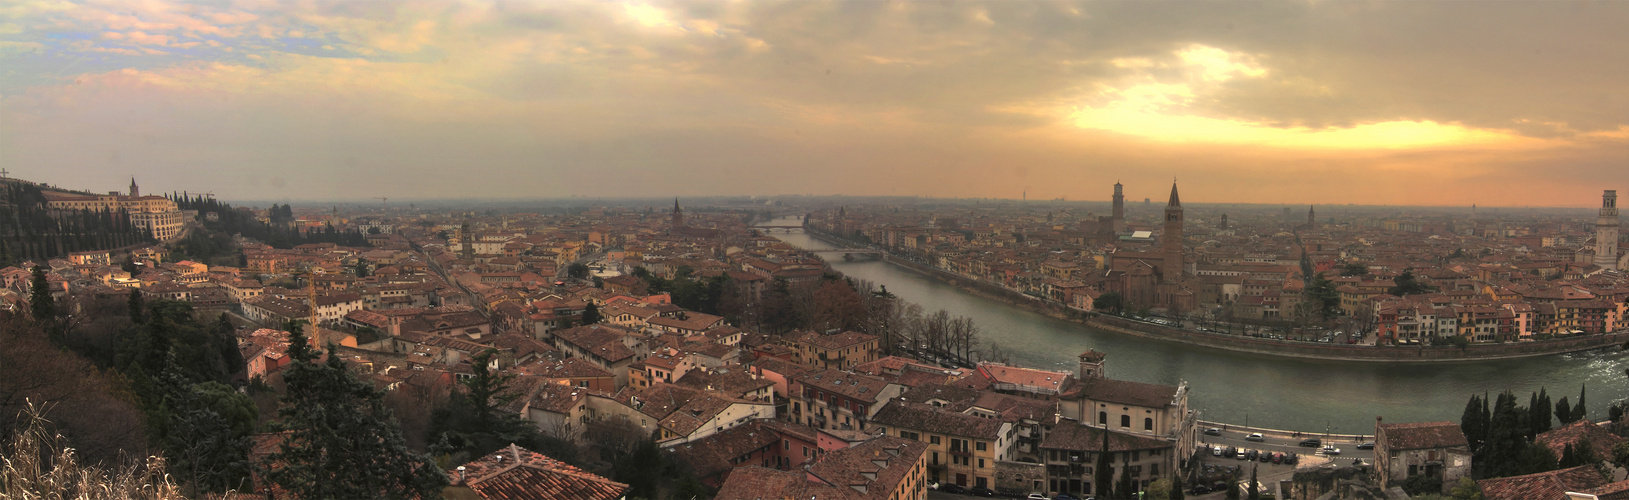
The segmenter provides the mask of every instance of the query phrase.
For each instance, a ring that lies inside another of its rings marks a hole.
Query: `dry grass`
[[[14,499],[62,500],[119,499],[152,500],[185,498],[180,489],[167,475],[162,457],[150,457],[142,461],[128,461],[112,469],[81,463],[63,436],[50,430],[49,422],[43,417],[44,410],[30,403],[18,420],[20,424],[9,441],[0,446],[0,497]]]

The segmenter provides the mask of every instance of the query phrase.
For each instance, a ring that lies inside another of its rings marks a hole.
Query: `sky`
[[[1601,190],[1629,188],[1629,1],[1371,2],[1340,1],[1138,2],[611,1],[98,1],[8,0],[0,3],[0,165],[14,177],[95,191],[124,190],[133,175],[147,191],[210,192],[223,199],[293,200],[832,194],[1108,200],[1113,182],[1124,182],[1128,199],[1162,198],[1176,178],[1186,202],[1527,206],[1599,206]]]

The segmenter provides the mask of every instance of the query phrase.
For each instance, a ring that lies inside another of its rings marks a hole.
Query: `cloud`
[[[1629,21],[1629,4],[1492,4],[1473,9],[1458,4],[1293,2],[1244,4],[1089,2],[448,2],[444,1],[190,4],[153,1],[0,5],[0,67],[21,68],[1,75],[0,107],[0,161],[10,165],[60,164],[54,152],[78,150],[85,174],[113,174],[136,167],[176,172],[171,182],[242,182],[247,172],[277,170],[301,196],[345,195],[331,177],[411,196],[573,194],[568,185],[604,194],[769,193],[781,190],[975,196],[1010,195],[1028,185],[1074,199],[1102,196],[1085,187],[1113,175],[1155,184],[1175,173],[1195,180],[1193,199],[1270,198],[1277,181],[1294,177],[1357,201],[1397,195],[1366,187],[1352,172],[1451,181],[1492,193],[1519,168],[1543,164],[1556,192],[1592,183],[1609,151],[1629,144],[1629,102],[1622,98],[1629,44],[1609,43]],[[1439,197],[1423,186],[1386,189]],[[164,149],[127,136],[138,128]],[[106,145],[118,145],[120,162],[109,162]]]

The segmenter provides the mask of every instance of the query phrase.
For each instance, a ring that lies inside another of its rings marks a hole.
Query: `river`
[[[1624,370],[1629,364],[1629,354],[1615,349],[1514,360],[1421,364],[1388,364],[1301,360],[1206,349],[1106,332],[981,297],[903,267],[876,260],[844,261],[840,255],[824,254],[834,268],[848,276],[885,285],[889,291],[930,311],[941,309],[974,319],[982,330],[981,341],[998,343],[1018,366],[1076,371],[1078,354],[1092,347],[1107,354],[1106,371],[1111,378],[1174,385],[1185,380],[1191,387],[1190,406],[1202,412],[1201,419],[1289,430],[1359,434],[1373,434],[1375,416],[1384,416],[1387,422],[1458,420],[1470,395],[1514,390],[1524,405],[1528,394],[1544,386],[1554,402],[1565,396],[1575,404],[1581,384],[1588,383],[1587,406],[1591,419],[1606,419],[1608,403],[1629,396]],[[772,235],[799,248],[813,250],[838,248],[800,232]],[[774,224],[798,224],[797,218],[777,219]]]

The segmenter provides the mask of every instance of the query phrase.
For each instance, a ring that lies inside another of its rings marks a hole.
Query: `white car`
[[[1030,493],[1026,498],[1026,500],[1051,500],[1043,494],[1039,493]]]
[[[1223,454],[1223,448],[1220,446],[1216,446],[1212,448],[1212,453],[1214,457],[1221,457]]]
[[[1322,447],[1320,451],[1326,455],[1337,455],[1341,454],[1341,450],[1333,445],[1327,445]]]
[[[1253,433],[1247,436],[1246,436],[1245,440],[1255,442],[1264,442],[1265,438],[1261,433]]]

